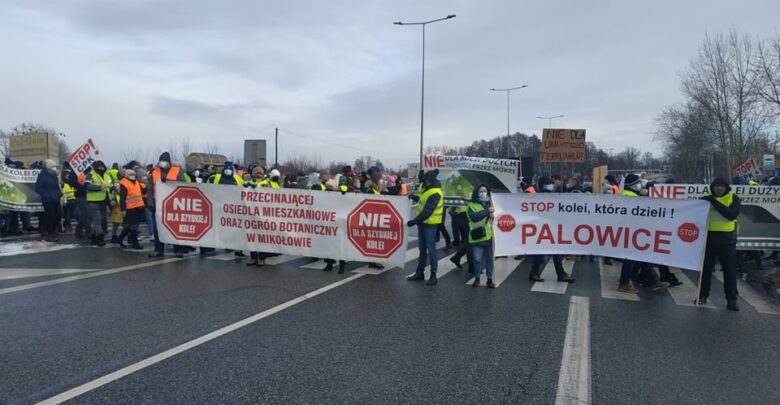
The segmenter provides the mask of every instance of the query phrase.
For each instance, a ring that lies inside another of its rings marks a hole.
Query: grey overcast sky
[[[734,29],[760,38],[778,35],[779,0],[571,1],[409,1],[333,0],[329,1],[75,0],[4,0],[0,6],[0,45],[4,54],[0,66],[0,128],[8,128],[25,121],[45,124],[65,133],[72,149],[91,136],[109,160],[121,160],[123,152],[140,145],[155,152],[186,136],[198,150],[208,143],[219,143],[223,152],[241,155],[244,138],[269,138],[269,161],[273,161],[273,127],[280,127],[280,161],[292,154],[320,155],[324,163],[370,154],[395,167],[418,159],[419,135],[421,28],[392,25],[393,21],[420,21],[456,14],[457,18],[428,26],[426,49],[426,144],[464,145],[506,133],[505,95],[488,91],[490,87],[530,86],[512,94],[511,130],[538,134],[546,124],[536,116],[564,114],[553,126],[588,129],[588,138],[602,148],[618,151],[630,146],[659,155],[663,147],[652,139],[654,118],[664,106],[681,101],[678,78],[706,34]]]

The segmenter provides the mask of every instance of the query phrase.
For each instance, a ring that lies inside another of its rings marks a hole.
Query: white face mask
[[[479,197],[479,200],[483,202],[485,202],[489,201],[489,197],[487,192],[480,192],[478,193]]]
[[[128,178],[130,181],[134,181],[136,180],[136,176],[128,176]]]
[[[548,184],[545,186],[545,190],[546,190],[550,192],[554,191],[554,184]]]
[[[224,169],[224,174],[228,176],[231,176],[233,173],[233,171],[229,169],[225,170]]]
[[[166,161],[160,161],[159,163],[158,161],[158,166],[163,169],[166,169],[170,167],[170,163]]]
[[[200,176],[200,172],[199,170],[195,170],[193,173],[193,174],[195,177],[199,177]]]

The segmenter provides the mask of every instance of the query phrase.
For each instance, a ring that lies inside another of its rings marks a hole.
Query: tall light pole
[[[506,92],[507,104],[507,135],[510,135],[510,92],[514,90],[522,89],[528,87],[525,84],[517,87],[503,89],[491,88],[490,91],[492,91],[496,92],[501,91]]]
[[[451,19],[457,16],[453,14],[454,15],[449,15],[443,18],[422,22],[417,22],[407,23],[399,21],[393,23],[396,25],[422,25],[422,75],[421,98],[421,112],[420,135],[420,163],[419,170],[423,170],[424,165],[423,161],[424,117],[424,95],[425,73],[425,28],[427,24]]]
[[[536,118],[540,119],[544,119],[549,121],[549,124],[548,128],[552,128],[552,120],[555,119],[564,117],[564,115],[559,115],[555,116],[546,116],[548,117],[543,116],[539,116]]]

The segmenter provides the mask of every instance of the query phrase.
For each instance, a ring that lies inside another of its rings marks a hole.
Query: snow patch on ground
[[[75,248],[79,246],[75,244],[67,244],[39,241],[19,241],[17,242],[4,242],[0,243],[0,257],[11,256],[22,254],[30,254],[53,251]]]

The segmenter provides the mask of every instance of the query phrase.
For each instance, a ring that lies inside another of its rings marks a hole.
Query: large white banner
[[[493,194],[495,213],[494,228],[496,256],[554,254],[593,255],[628,259],[700,271],[702,265],[710,203],[699,200],[662,200],[649,198],[600,195],[537,193],[539,194]]]
[[[465,156],[424,155],[424,171],[439,169],[438,179],[441,183],[441,187],[444,194],[444,206],[451,206],[466,205],[470,201],[473,188],[486,183],[494,193],[517,193],[520,160],[469,157]]]
[[[410,203],[407,198],[394,196],[379,196],[293,189],[249,188],[222,185],[181,183],[158,183],[156,187],[156,218],[160,240],[165,243],[286,254],[353,261],[384,262],[398,266],[404,266],[406,249],[405,227],[410,211]]]
[[[780,250],[780,186],[762,186],[732,185],[731,189],[741,199],[741,210],[738,219],[739,226],[738,239],[738,249],[745,250]],[[698,184],[657,184],[649,189],[649,196],[659,198],[688,199],[698,199],[709,193],[709,186]]]

